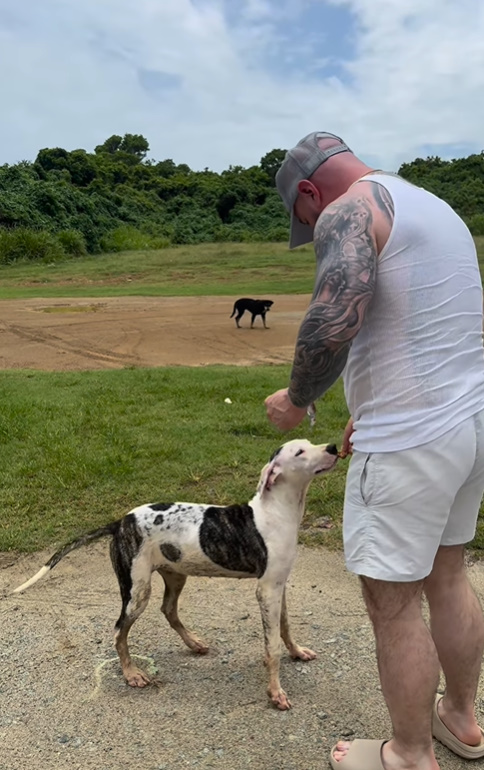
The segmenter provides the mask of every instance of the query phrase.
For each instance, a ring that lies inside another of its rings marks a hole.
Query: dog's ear
[[[262,495],[265,491],[269,491],[282,471],[280,464],[274,459],[263,467],[261,474],[258,487],[258,492]]]

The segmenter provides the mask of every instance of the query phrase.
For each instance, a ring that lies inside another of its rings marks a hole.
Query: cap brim
[[[314,230],[312,226],[301,223],[292,211],[291,215],[290,238],[289,248],[292,249],[305,244],[313,242]]]

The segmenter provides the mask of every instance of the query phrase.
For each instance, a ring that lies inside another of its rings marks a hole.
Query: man
[[[445,202],[395,175],[369,169],[336,135],[314,132],[287,153],[275,182],[291,218],[291,248],[314,240],[317,272],[313,297],[298,334],[289,387],[270,396],[265,402],[269,419],[281,429],[292,429],[304,419],[308,405],[327,391],[344,372],[345,395],[351,416],[343,440],[343,450],[352,454],[346,485],[343,524],[345,558],[348,569],[360,576],[364,600],[373,625],[381,686],[393,725],[391,740],[340,742],[331,750],[331,765],[342,770],[439,770],[433,749],[432,734],[459,755],[469,758],[484,757],[484,736],[476,720],[474,707],[484,646],[484,621],[481,608],[467,578],[464,565],[464,544],[472,540],[484,487],[484,355],[482,343],[482,289],[473,239],[463,222]],[[422,593],[428,598],[431,620],[429,631],[421,613]],[[440,663],[446,678],[445,696],[436,696]]]

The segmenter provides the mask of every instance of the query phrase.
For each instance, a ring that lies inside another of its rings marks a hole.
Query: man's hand
[[[341,453],[341,457],[345,457],[349,454],[353,454],[353,447],[350,439],[353,433],[354,433],[353,420],[354,419],[350,418],[346,426],[343,437]]]
[[[307,412],[306,408],[297,407],[293,405],[288,396],[288,388],[277,391],[267,398],[264,403],[266,407],[268,419],[281,430],[289,430],[299,425],[305,417]]]

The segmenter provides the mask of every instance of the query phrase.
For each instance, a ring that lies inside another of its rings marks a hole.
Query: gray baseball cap
[[[284,160],[275,177],[276,187],[291,218],[290,237],[289,249],[311,242],[313,238],[313,227],[300,222],[295,215],[293,209],[298,193],[298,182],[310,178],[321,164],[334,155],[343,152],[352,152],[342,139],[333,134],[326,132],[312,132],[299,141],[297,145],[287,152]],[[318,145],[319,140],[329,138],[338,140],[339,144],[326,150],[322,150]]]

